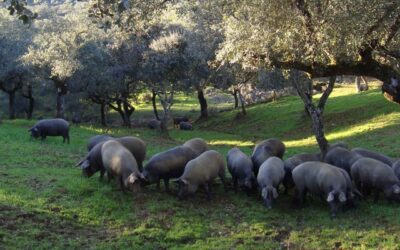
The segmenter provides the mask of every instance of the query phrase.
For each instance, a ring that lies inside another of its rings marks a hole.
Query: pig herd
[[[250,157],[236,147],[229,150],[226,159],[228,170],[232,177],[232,181],[235,192],[242,190],[249,194],[257,190],[259,198],[267,208],[271,208],[274,201],[279,197],[279,185],[283,184],[285,195],[292,188],[296,187],[294,202],[299,205],[303,203],[307,193],[320,198],[328,203],[333,217],[342,209],[354,207],[355,201],[373,193],[376,202],[379,198],[381,192],[388,201],[400,201],[400,161],[379,153],[360,148],[349,149],[345,143],[338,143],[330,145],[322,163],[320,154],[307,153],[297,154],[282,161],[286,146],[278,139],[267,139],[256,145]],[[143,163],[146,157],[146,144],[139,138],[130,136],[117,138],[106,135],[99,135],[91,138],[87,146],[88,152],[82,161],[77,164],[82,170],[84,176],[89,177],[99,171],[101,180],[106,173],[108,181],[115,177],[122,191],[128,190],[134,192],[138,192],[146,185],[155,184],[159,187],[162,179],[165,186],[165,190],[169,193],[169,182],[172,178],[178,186],[178,198],[182,199],[196,192],[201,186],[205,191],[208,199],[210,199],[213,179],[219,178],[226,189],[225,168],[225,159],[219,152],[210,149],[204,139],[196,138],[187,141],[183,144],[153,155],[143,167]]]

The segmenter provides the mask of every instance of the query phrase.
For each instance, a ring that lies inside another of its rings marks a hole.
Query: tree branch
[[[398,14],[394,23],[390,26],[388,36],[382,45],[383,47],[390,43],[398,31],[399,31],[400,27],[400,14]]]
[[[321,113],[323,113],[325,106],[327,100],[332,91],[336,80],[336,76],[331,76],[329,80],[328,86],[325,90],[319,101],[318,107]]]

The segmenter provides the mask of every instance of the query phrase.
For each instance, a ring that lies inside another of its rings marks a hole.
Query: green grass
[[[88,179],[82,177],[80,170],[73,167],[85,154],[87,137],[104,132],[101,128],[82,126],[71,126],[71,145],[63,144],[61,138],[49,138],[43,143],[37,140],[30,140],[27,131],[34,121],[3,121],[0,127],[0,249],[63,249],[67,248],[92,249],[132,248],[137,249],[302,249],[350,248],[361,249],[398,249],[400,238],[400,206],[382,200],[375,204],[370,199],[361,203],[358,208],[339,215],[337,219],[329,219],[329,207],[318,199],[310,197],[304,208],[298,209],[291,206],[293,193],[281,195],[272,210],[267,211],[256,197],[230,191],[225,192],[219,182],[215,183],[214,198],[211,202],[205,202],[205,194],[201,191],[192,198],[179,202],[174,195],[159,191],[153,186],[146,187],[140,194],[124,194],[116,189],[117,185],[113,182],[109,183],[99,181],[97,175]],[[216,114],[208,121],[195,125],[195,131],[170,131],[171,139],[160,139],[156,132],[144,129],[111,129],[110,133],[118,136],[127,135],[139,136],[147,142],[149,156],[173,146],[177,145],[192,137],[204,137],[213,148],[224,154],[233,146],[240,146],[246,153],[250,153],[254,142],[271,137],[281,138],[288,146],[286,157],[299,152],[308,152],[318,150],[310,131],[310,120],[302,114],[302,105],[297,97],[287,97],[276,102],[249,107],[247,118],[236,118],[237,110]],[[380,151],[394,157],[398,157],[400,112],[398,105],[386,101],[377,89],[359,94],[353,93],[353,88],[340,87],[335,89],[327,104],[325,120],[327,136],[331,141],[343,140],[353,147],[360,146]],[[142,115],[139,108],[136,115]]]
[[[199,102],[197,98],[197,93],[190,94],[179,92],[174,95],[173,105],[171,110],[172,116],[186,116],[195,121],[199,115],[200,109]],[[232,109],[234,105],[234,101],[233,96],[222,92],[218,90],[214,90],[216,94],[213,94],[218,97],[210,96],[206,96],[208,104],[208,109],[209,113],[214,113],[218,112],[222,110]],[[136,109],[132,116],[133,119],[138,118],[153,118],[154,116],[151,101],[146,102],[142,102],[133,104]],[[156,100],[157,109],[160,115],[162,115],[162,107],[158,98],[158,96]],[[219,100],[223,97],[223,100]]]

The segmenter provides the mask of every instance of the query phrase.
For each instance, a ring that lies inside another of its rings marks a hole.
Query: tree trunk
[[[153,89],[152,92],[152,102],[153,110],[155,117],[159,122],[160,120],[156,104],[156,93]]]
[[[243,97],[240,90],[238,90],[238,94],[241,105],[242,114],[244,117],[247,113],[245,108],[245,104],[243,98]]]
[[[358,76],[357,75],[355,79],[356,87],[357,92],[361,92],[362,91],[360,77]]]
[[[326,138],[324,133],[323,116],[323,112],[317,108],[313,105],[307,105],[307,109],[310,115],[311,115],[312,123],[312,129],[319,146],[321,153],[321,161],[323,161],[327,152],[328,146],[328,142]]]
[[[309,93],[304,92],[301,88],[299,82],[295,83],[295,86],[306,108],[312,119],[312,130],[318,143],[321,153],[321,161],[323,161],[327,152],[328,146],[328,142],[326,138],[324,133],[323,114],[326,102],[333,89],[335,83],[336,77],[331,75],[328,86],[323,93],[320,99],[317,108],[312,101],[312,98]]]
[[[101,121],[102,126],[106,127],[107,125],[106,119],[105,108],[105,104],[104,102],[100,104]]]
[[[120,108],[114,109],[115,110],[119,113],[122,120],[122,124],[123,126],[127,126],[124,112],[122,109],[123,108],[118,107]]]
[[[28,99],[29,101],[28,108],[26,112],[27,114],[27,118],[28,120],[32,119],[34,107],[34,103],[35,101],[33,97],[32,90],[32,85],[29,84],[27,87],[27,91],[26,95],[22,90],[22,95],[23,97]]]
[[[361,76],[361,80],[362,80],[365,87],[364,89],[366,92],[369,88],[368,81],[366,77],[365,76]]]
[[[207,119],[208,117],[208,108],[207,101],[204,96],[204,93],[202,89],[198,89],[197,91],[198,95],[198,99],[200,104],[200,119]]]
[[[167,137],[169,137],[168,130],[168,124],[170,120],[170,110],[173,104],[173,103],[174,92],[172,90],[169,95],[169,97],[166,90],[163,90],[163,93],[158,93],[163,109],[163,116],[161,120],[160,127],[160,131],[162,136]]]
[[[9,119],[13,120],[14,118],[15,120],[15,92],[13,91],[8,93],[9,95]]]
[[[64,118],[64,99],[65,95],[60,91],[58,91],[57,94],[57,103],[56,118]]]
[[[235,109],[238,108],[238,101],[239,103],[238,96],[238,90],[236,89],[235,88],[232,94],[234,97],[235,105],[234,103],[235,106],[234,107]]]
[[[27,114],[27,119],[30,120],[32,119],[33,115],[34,107],[34,103],[35,101],[33,97],[31,98],[29,98],[29,104]]]
[[[123,126],[130,128],[131,126],[130,116],[131,116],[135,109],[134,107],[129,104],[128,100],[124,100],[118,99],[117,101],[116,99],[117,106],[112,105],[114,104],[108,103],[108,106],[119,113],[123,122]]]
[[[164,111],[164,115],[162,119],[161,120],[160,126],[161,132],[164,135],[168,136],[168,126],[167,126],[169,119],[169,111],[165,112]]]

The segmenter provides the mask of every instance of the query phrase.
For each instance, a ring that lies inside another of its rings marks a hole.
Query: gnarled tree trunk
[[[199,88],[197,91],[197,94],[200,105],[200,119],[207,119],[208,117],[208,109],[207,100],[205,99],[203,89]]]
[[[231,93],[234,97],[234,107],[235,109],[238,108],[238,102],[239,104],[238,95],[238,90],[235,88]]]
[[[242,114],[244,117],[247,113],[245,107],[245,103],[243,99],[243,97],[240,90],[238,90],[238,96],[240,101],[242,113]]]
[[[13,91],[8,93],[9,95],[9,119],[15,119],[15,92]]]
[[[158,121],[160,120],[157,108],[156,101],[156,95],[157,95],[155,91],[156,90],[152,90],[152,102],[153,110],[155,117]]]
[[[115,99],[117,107],[111,103],[108,103],[109,108],[110,107],[119,113],[123,122],[123,126],[128,127],[128,128],[131,127],[131,123],[130,118],[135,109],[129,102],[127,99]]]
[[[101,122],[102,126],[106,127],[107,126],[106,117],[105,108],[106,104],[105,102],[101,102],[100,104],[100,108]]]
[[[295,82],[295,87],[305,106],[312,119],[312,130],[318,143],[321,153],[321,160],[324,160],[328,147],[328,142],[326,138],[324,133],[323,114],[326,102],[333,89],[336,78],[335,76],[331,76],[329,80],[328,86],[323,93],[320,99],[317,107],[315,106],[309,93],[308,93],[302,89],[299,82]]]
[[[33,97],[32,89],[32,85],[30,83],[28,86],[27,84],[26,94],[22,89],[22,95],[23,97],[28,99],[29,101],[28,108],[26,112],[27,114],[27,118],[28,120],[32,119],[34,109],[34,105],[35,101]]]
[[[65,94],[63,94],[58,88],[57,92],[56,107],[56,118],[64,118],[65,104]]]
[[[164,89],[161,96],[161,93],[158,93],[163,109],[163,117],[161,118],[160,129],[161,134],[166,137],[169,137],[168,130],[168,124],[170,120],[170,110],[173,104],[173,101],[174,93],[172,90],[168,96],[167,90],[166,92]]]
[[[20,78],[18,77],[20,76],[12,76],[7,85],[5,82],[0,82],[0,89],[9,95],[9,119],[15,119],[16,116],[15,111],[15,95],[16,91],[22,87],[22,83]]]

